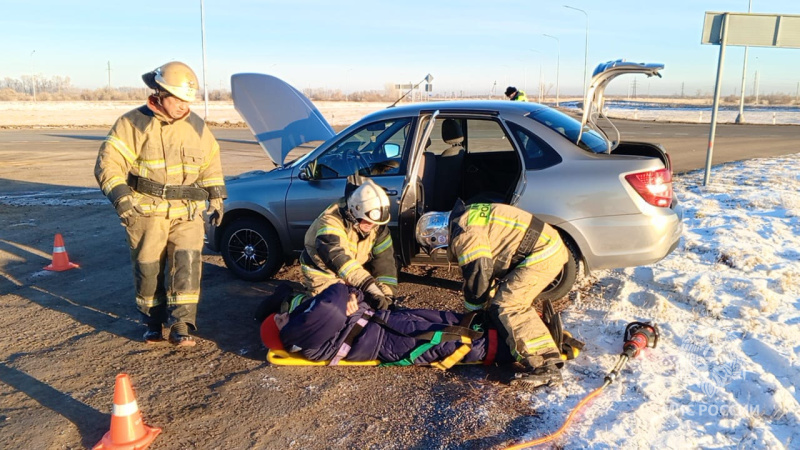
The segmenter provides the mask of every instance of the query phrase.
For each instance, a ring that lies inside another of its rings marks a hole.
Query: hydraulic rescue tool
[[[629,360],[638,356],[643,348],[656,348],[660,334],[657,324],[649,322],[632,322],[625,327],[623,350],[617,362],[611,371],[605,376],[603,385],[591,392],[578,403],[569,414],[564,424],[555,432],[544,437],[510,446],[506,450],[524,449],[552,441],[563,433],[571,422],[575,414],[590,400],[596,396],[616,379],[619,373]]]

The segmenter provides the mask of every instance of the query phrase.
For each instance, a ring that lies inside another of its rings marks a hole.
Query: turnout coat
[[[365,302],[359,301],[359,310],[350,316],[346,316],[346,305],[352,288],[342,283],[337,283],[327,288],[320,294],[305,301],[290,313],[289,323],[280,331],[280,337],[285,349],[290,352],[297,352],[307,359],[315,361],[323,361],[333,359],[359,320],[366,317],[365,312],[372,311],[378,320],[369,320],[353,340],[351,349],[344,359],[348,361],[360,361],[379,360],[383,362],[396,362],[408,357],[416,349],[430,340],[409,337],[432,331],[439,331],[449,326],[459,324],[464,315],[452,312],[425,309],[371,310]],[[493,353],[495,362],[511,362],[510,352],[502,340],[490,340],[488,331],[472,342],[469,352],[460,361],[464,363],[484,361]],[[414,364],[428,364],[445,359],[456,351],[462,344],[458,341],[445,341],[432,346],[413,361]]]

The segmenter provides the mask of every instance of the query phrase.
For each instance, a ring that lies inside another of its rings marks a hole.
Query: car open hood
[[[605,115],[603,110],[605,101],[604,92],[607,85],[615,78],[624,74],[643,74],[649,77],[654,75],[660,77],[659,71],[664,68],[664,64],[654,63],[636,63],[617,60],[599,64],[594,70],[591,81],[584,100],[584,104],[581,127],[581,133],[587,125],[604,135],[609,143],[609,153],[619,142],[619,133]],[[617,139],[613,141],[608,138],[607,134],[600,129],[596,123],[599,117],[604,117],[617,133]],[[580,142],[581,135],[580,133],[576,142]]]
[[[235,108],[244,119],[256,139],[268,155],[277,166],[283,167],[286,156],[293,148],[311,141],[326,140],[335,135],[334,130],[310,100],[295,88],[283,81],[273,76],[255,73],[238,73],[231,76],[232,96]]]

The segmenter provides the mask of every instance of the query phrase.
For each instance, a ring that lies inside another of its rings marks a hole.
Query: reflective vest
[[[518,90],[516,94],[511,100],[514,101],[528,102],[528,99],[524,91]]]

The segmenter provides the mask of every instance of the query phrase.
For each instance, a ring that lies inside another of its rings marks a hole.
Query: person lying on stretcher
[[[430,365],[444,370],[457,363],[510,363],[514,361],[503,338],[498,339],[495,330],[483,329],[483,324],[472,322],[475,315],[426,309],[373,310],[364,302],[361,290],[338,282],[327,288],[315,297],[309,298],[288,313],[270,314],[261,325],[261,337],[265,345],[272,350],[283,350],[298,354],[311,361],[330,361],[331,366],[343,361],[380,361],[385,365]]]

